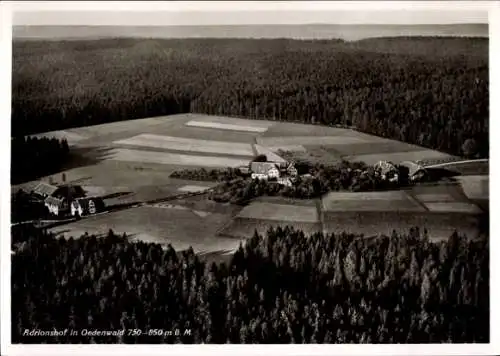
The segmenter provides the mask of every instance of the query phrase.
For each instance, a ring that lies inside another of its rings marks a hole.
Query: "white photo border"
[[[0,174],[1,284],[1,355],[95,355],[99,354],[114,355],[130,355],[135,354],[162,355],[166,353],[174,355],[253,355],[364,355],[491,355],[500,354],[500,343],[498,337],[500,333],[500,307],[498,303],[500,299],[498,278],[500,269],[500,262],[494,257],[500,253],[499,242],[494,237],[490,242],[490,344],[453,344],[431,345],[420,344],[404,345],[212,345],[11,345],[10,306],[10,132],[12,37],[12,17],[15,12],[94,11],[121,12],[166,11],[217,11],[328,11],[337,10],[390,11],[394,10],[417,11],[443,11],[458,10],[462,11],[483,10],[489,12],[490,70],[490,125],[490,136],[500,132],[498,122],[494,119],[500,119],[500,69],[500,9],[497,1],[312,1],[271,1],[267,2],[249,1],[214,1],[170,2],[132,1],[128,2],[98,1],[57,1],[17,2],[1,1],[0,33],[0,112],[1,122]],[[491,149],[490,182],[494,182],[499,175],[495,151],[500,153],[499,141],[490,140]],[[500,194],[498,186],[490,184],[490,211],[500,211],[496,197]],[[491,219],[490,235],[499,230],[497,221]]]

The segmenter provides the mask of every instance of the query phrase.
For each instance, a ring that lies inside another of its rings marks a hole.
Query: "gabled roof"
[[[408,174],[410,176],[412,176],[421,170],[425,170],[425,167],[424,167],[420,165],[415,162],[411,161],[404,161],[399,164],[409,169]]]
[[[260,174],[268,174],[269,171],[274,168],[275,169],[279,169],[279,168],[275,163],[271,162],[252,162],[250,168],[253,173]]]
[[[62,186],[59,186],[56,191],[52,193],[53,196],[58,197],[64,197],[69,199],[73,199],[83,197],[86,195],[85,191],[81,186],[77,185],[66,185]]]
[[[55,186],[42,182],[41,181],[33,190],[34,192],[40,195],[45,195],[49,196],[53,194],[58,188],[59,187]]]

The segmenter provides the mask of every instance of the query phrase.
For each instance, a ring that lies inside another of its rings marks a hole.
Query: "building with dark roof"
[[[399,164],[399,165],[408,169],[408,179],[411,181],[415,181],[423,179],[427,174],[426,168],[422,166],[415,162],[411,161],[404,161]]]
[[[53,195],[53,193],[59,188],[56,186],[52,185],[42,182],[41,181],[33,190],[33,192],[38,195],[42,197],[47,197]]]

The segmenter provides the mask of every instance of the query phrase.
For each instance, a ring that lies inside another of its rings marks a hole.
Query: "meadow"
[[[390,140],[347,129],[290,123],[263,121],[251,121],[259,127],[268,127],[268,131],[263,133],[228,130],[188,125],[193,121],[248,127],[248,120],[187,114],[127,121],[46,133],[55,136],[80,138],[72,142],[72,150],[82,154],[83,158],[58,174],[42,177],[40,181],[61,183],[61,176],[64,172],[67,183],[81,184],[91,194],[105,197],[106,204],[111,207],[149,201],[189,191],[199,191],[215,186],[217,182],[203,182],[171,178],[170,174],[176,170],[247,165],[253,153],[276,154],[278,158],[290,159],[321,160],[326,164],[331,164],[342,158],[344,154],[363,155],[369,152],[379,160],[386,159],[392,155],[423,152],[426,157],[439,156],[439,152],[397,141]],[[443,238],[458,227],[474,236],[478,235],[485,204],[478,204],[477,198],[487,198],[488,191],[484,189],[487,175],[459,176],[454,183],[415,186],[399,191],[371,192],[332,192],[318,199],[298,199],[282,197],[260,197],[245,207],[208,200],[204,195],[156,204],[152,206],[121,210],[58,227],[57,232],[68,230],[76,235],[88,229],[92,233],[105,233],[109,227],[133,234],[135,238],[163,243],[170,242],[179,250],[191,244],[199,251],[213,255],[222,250],[233,250],[235,241],[252,235],[255,230],[264,234],[269,227],[290,225],[311,233],[347,230],[372,235],[380,232],[391,233],[393,229],[404,231],[415,225],[426,227],[433,238]],[[294,148],[300,151],[282,153],[276,146]],[[36,181],[12,187],[32,189]]]

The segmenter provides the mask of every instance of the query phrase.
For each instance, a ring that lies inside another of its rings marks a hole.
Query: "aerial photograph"
[[[487,11],[368,12],[360,11],[261,11],[160,13],[26,12],[14,14],[12,31],[11,162],[10,170],[11,218],[11,344],[397,344],[490,343],[489,172],[489,28]]]

